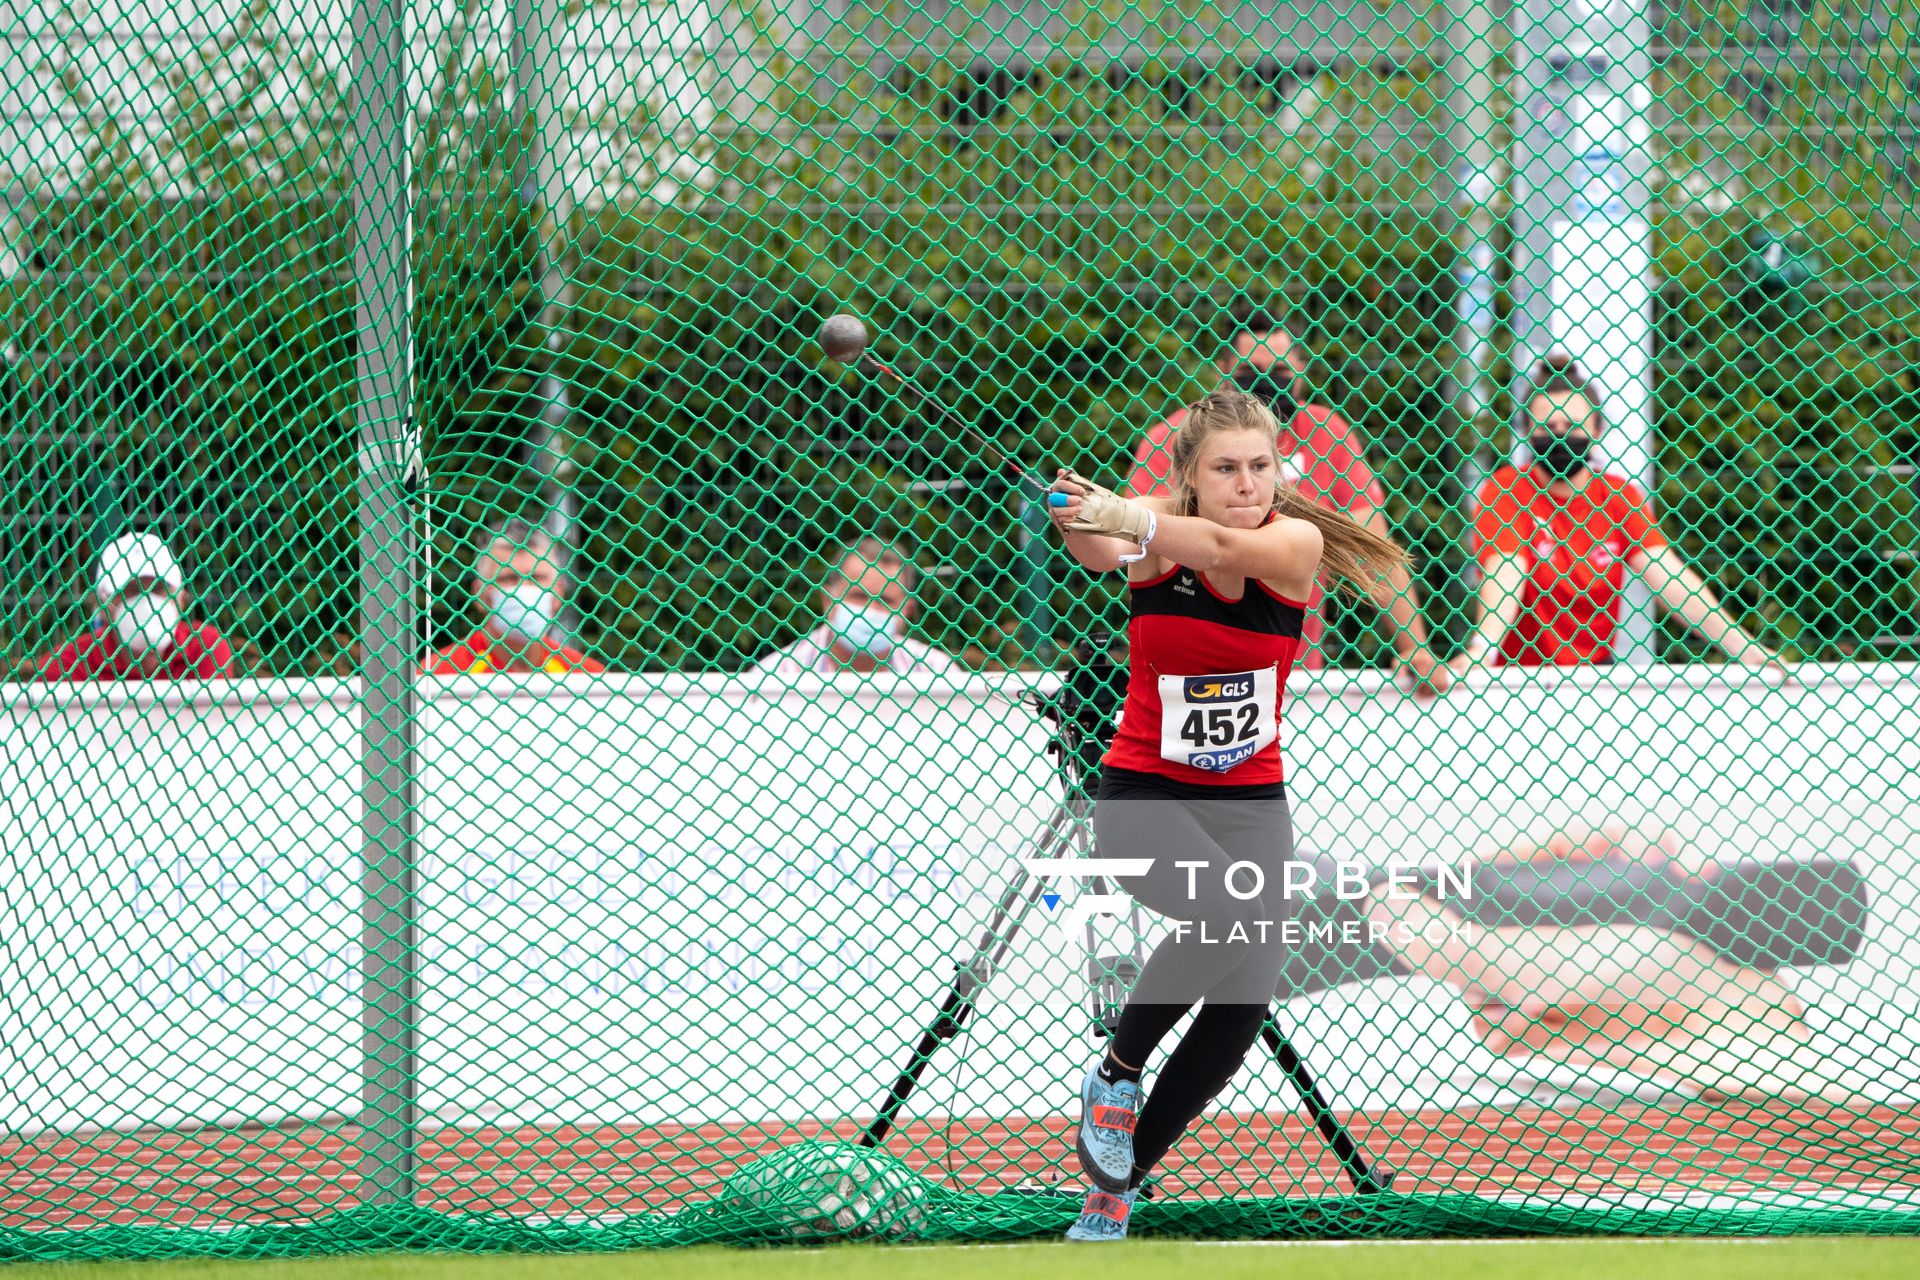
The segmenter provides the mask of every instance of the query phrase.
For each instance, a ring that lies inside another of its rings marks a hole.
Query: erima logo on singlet
[[[1192,575],[1183,573],[1173,586],[1174,591],[1191,596],[1195,594]]]
[[[1218,678],[1186,678],[1182,689],[1187,702],[1243,701],[1253,694],[1254,682],[1251,674],[1223,680]]]

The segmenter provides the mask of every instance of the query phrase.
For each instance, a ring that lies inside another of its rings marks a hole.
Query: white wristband
[[[1123,554],[1118,557],[1118,563],[1123,566],[1130,565],[1144,559],[1148,553],[1147,549],[1157,531],[1157,515],[1149,509],[1148,513],[1148,528],[1145,536],[1140,543],[1138,551],[1132,554]]]

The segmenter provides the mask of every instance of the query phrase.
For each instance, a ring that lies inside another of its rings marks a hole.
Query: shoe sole
[[[1081,1133],[1076,1135],[1076,1151],[1086,1176],[1103,1191],[1115,1194],[1124,1193],[1128,1188],[1128,1177],[1114,1178],[1110,1177],[1101,1170],[1085,1142],[1083,1124]]]
[[[1082,1098],[1083,1120],[1076,1132],[1076,1153],[1088,1178],[1103,1191],[1115,1194],[1122,1194],[1127,1190],[1132,1168],[1118,1178],[1113,1178],[1100,1169],[1086,1142],[1087,1117],[1090,1107],[1083,1087]]]

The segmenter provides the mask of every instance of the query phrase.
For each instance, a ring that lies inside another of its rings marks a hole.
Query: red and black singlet
[[[1233,787],[1283,782],[1278,733],[1284,682],[1300,650],[1306,603],[1281,597],[1257,579],[1246,578],[1240,599],[1226,599],[1201,572],[1177,565],[1159,577],[1130,586],[1129,681],[1119,725],[1103,763],[1108,769],[1150,774],[1182,784]]]

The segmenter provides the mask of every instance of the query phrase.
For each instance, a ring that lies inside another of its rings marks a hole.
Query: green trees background
[[[1020,487],[897,395],[823,363],[811,335],[827,313],[852,309],[948,405],[1030,463],[1116,477],[1139,431],[1211,384],[1217,324],[1234,305],[1265,306],[1306,336],[1318,393],[1359,427],[1388,486],[1392,524],[1419,555],[1428,616],[1445,650],[1464,630],[1463,478],[1505,449],[1504,404],[1472,417],[1453,323],[1465,225],[1433,201],[1442,114],[1434,68],[1416,47],[1304,71],[1231,49],[1215,60],[1141,51],[983,64],[922,47],[892,62],[854,38],[810,69],[768,28],[734,99],[694,138],[663,130],[654,146],[695,160],[701,176],[670,201],[637,195],[571,211],[562,235],[569,290],[557,353],[538,324],[536,214],[510,176],[529,126],[472,67],[445,60],[421,134],[415,273],[420,401],[436,522],[434,623],[443,642],[468,625],[465,568],[479,522],[540,511],[548,499],[530,451],[540,374],[552,367],[575,400],[566,438],[582,534],[573,563],[584,642],[619,669],[730,670],[809,625],[828,547],[874,528],[920,549],[923,638],[983,663],[1050,661],[1050,642],[1119,619],[1117,595],[1043,547],[1023,549]],[[181,82],[188,198],[103,144],[89,178],[34,204],[0,311],[8,351],[6,505],[15,514],[13,659],[84,625],[91,557],[121,524],[158,523],[173,533],[196,589],[257,674],[351,671],[355,609],[350,212],[326,128],[269,167],[235,142],[249,121],[194,94]],[[1910,207],[1878,151],[1825,117],[1904,120],[1912,55],[1902,44],[1846,84],[1817,68],[1784,88],[1760,125],[1705,54],[1662,62],[1657,197],[1659,502],[1670,533],[1766,641],[1809,656],[1912,656],[1920,399]],[[1736,42],[1737,24],[1691,9],[1672,19],[1685,44]],[[1384,639],[1359,615],[1339,622],[1343,661],[1378,662]],[[1742,195],[1718,209],[1697,194],[1706,187]],[[1504,209],[1482,210],[1497,242]]]

